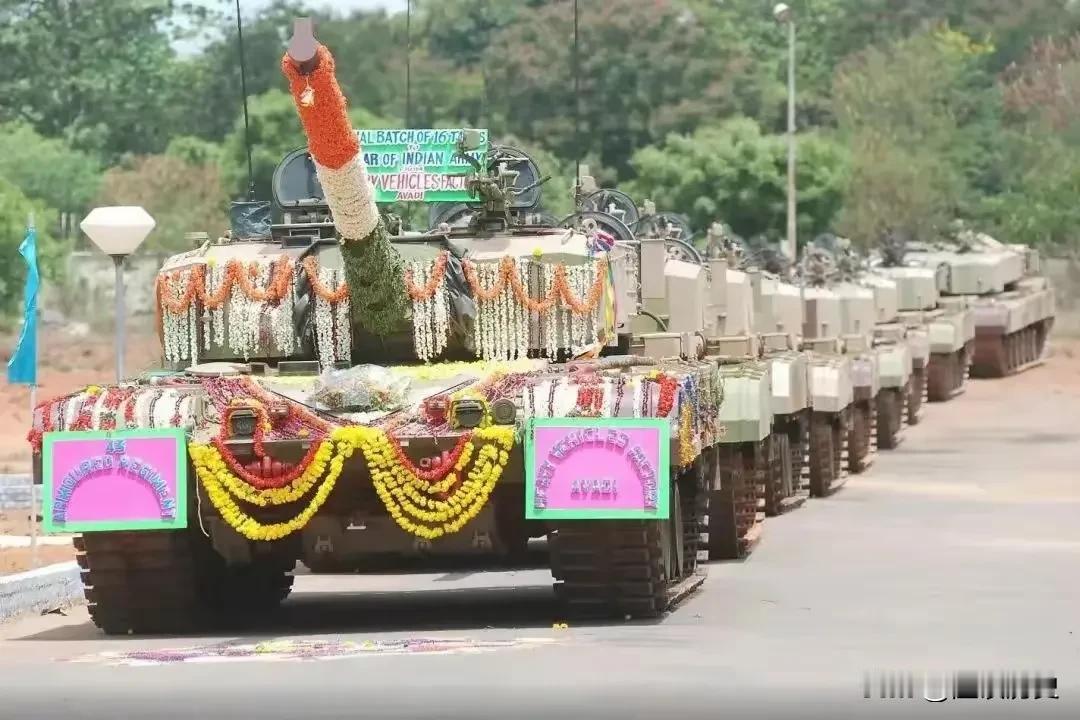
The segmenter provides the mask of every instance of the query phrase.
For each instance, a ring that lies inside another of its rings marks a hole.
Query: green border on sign
[[[114,531],[157,530],[173,530],[186,529],[188,522],[187,488],[188,482],[187,471],[186,432],[179,428],[160,428],[108,431],[62,432],[51,432],[44,435],[42,453],[42,507],[43,529],[46,534],[57,534]],[[52,469],[52,448],[56,441],[74,440],[144,439],[146,438],[171,438],[177,442],[176,465],[176,516],[173,520],[163,519],[157,520],[117,522],[110,521],[54,523],[52,511],[54,488]]]
[[[632,418],[616,417],[587,418],[576,417],[572,418],[532,418],[527,422],[525,430],[525,504],[526,518],[532,520],[611,520],[628,519],[667,520],[670,514],[670,441],[671,429],[669,420],[654,418]],[[571,509],[537,509],[532,505],[535,494],[535,450],[533,430],[538,427],[654,428],[659,430],[659,465],[657,469],[657,508],[653,510],[599,509],[593,510]]]

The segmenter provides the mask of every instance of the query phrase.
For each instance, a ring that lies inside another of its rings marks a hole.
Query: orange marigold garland
[[[474,329],[477,354],[488,360],[522,358],[528,351],[526,336],[530,331],[527,313],[536,314],[539,322],[541,347],[553,358],[561,348],[583,347],[594,343],[604,332],[596,315],[608,280],[608,260],[601,256],[591,269],[584,265],[567,266],[542,263],[531,265],[529,260],[504,257],[497,263],[464,262],[465,276],[478,306]],[[531,297],[524,278],[537,267],[540,298]],[[560,314],[560,305],[566,310]],[[508,284],[512,292],[506,292]]]
[[[302,73],[293,60],[286,54],[282,59],[281,68],[289,83],[289,87],[308,141],[309,150],[317,163],[329,169],[341,169],[360,152],[359,139],[348,116],[346,99],[335,77],[335,61],[326,46],[318,45],[314,70],[307,74]]]
[[[406,267],[404,275],[405,284],[410,297],[414,301],[430,300],[441,287],[445,277],[448,260],[448,251],[442,251],[437,258],[428,278],[423,286],[417,286],[414,281],[414,271],[411,266]]]

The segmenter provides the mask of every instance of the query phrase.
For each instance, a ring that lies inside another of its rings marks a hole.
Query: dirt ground
[[[61,331],[49,329],[39,333],[39,361],[37,403],[83,388],[87,385],[112,382],[115,357],[112,336],[75,337]],[[29,388],[4,384],[0,388],[0,474],[17,474],[30,472],[30,456],[26,436],[30,425]],[[149,333],[129,337],[126,348],[125,369],[128,375],[160,365],[160,349],[155,337]],[[2,338],[0,358],[6,365],[16,341],[16,337]]]

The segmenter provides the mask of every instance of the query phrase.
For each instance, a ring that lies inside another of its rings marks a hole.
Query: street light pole
[[[116,383],[120,384],[124,376],[125,325],[126,320],[125,301],[124,266],[125,255],[112,255],[115,271],[115,343]]]
[[[155,226],[155,221],[143,208],[132,206],[95,207],[80,224],[81,228],[96,246],[113,259],[115,272],[115,348],[116,380],[118,385],[124,378],[125,323],[126,319],[124,270],[125,258],[135,252]]]
[[[788,143],[787,224],[787,247],[789,257],[793,263],[797,260],[797,228],[796,221],[797,217],[796,188],[796,129],[795,106],[796,89],[795,70],[795,46],[796,32],[794,19],[789,16],[787,21],[789,49],[788,58],[788,116],[787,121]]]

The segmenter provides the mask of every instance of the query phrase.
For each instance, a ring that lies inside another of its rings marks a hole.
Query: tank
[[[708,246],[715,257],[710,262],[726,264],[737,268],[749,278],[753,308],[751,328],[747,335],[753,338],[762,361],[767,364],[771,381],[770,397],[772,428],[765,445],[771,474],[765,492],[765,515],[774,516],[799,508],[809,496],[809,437],[810,411],[808,355],[800,350],[803,319],[802,299],[799,289],[789,282],[790,265],[778,250],[761,238],[747,241],[735,235],[720,222],[713,224],[708,234]]]
[[[841,295],[829,285],[836,274],[835,260],[829,252],[810,244],[806,248],[797,271],[803,302],[803,349],[809,353],[809,389],[811,401],[810,442],[810,479],[811,495],[815,497],[828,496],[842,487],[852,469],[851,444],[852,435],[869,436],[869,428],[864,424],[856,428],[855,406],[856,370],[856,357],[846,351],[842,337],[844,333],[844,310]],[[867,364],[863,363],[863,385],[874,382],[872,368],[868,381],[865,375]]]
[[[753,300],[749,276],[730,267],[725,259],[707,259],[692,244],[688,224],[674,213],[658,212],[652,202],[646,201],[633,214],[640,286],[639,313],[630,322],[635,329],[635,352],[651,357],[685,356],[698,357],[717,367],[725,401],[718,407],[718,440],[715,454],[709,456],[721,481],[707,497],[707,548],[709,560],[739,559],[748,555],[760,540],[767,496],[777,467],[773,457],[770,365],[760,358],[758,341],[752,329]],[[617,191],[604,191],[610,212],[625,202],[610,202]]]
[[[309,22],[299,21],[282,64],[309,146],[285,157],[275,172],[273,201],[235,204],[231,234],[170,259],[156,278],[164,369],[113,385],[96,386],[40,404],[34,415],[35,481],[44,485],[46,532],[82,532],[76,544],[92,620],[109,634],[174,632],[274,608],[288,595],[297,561],[318,572],[406,568],[462,557],[521,563],[534,540],[544,541],[556,591],[568,616],[656,617],[704,582],[697,549],[726,533],[728,546],[745,548],[759,519],[756,475],[736,494],[725,458],[730,439],[769,433],[768,364],[728,363],[708,343],[722,333],[711,266],[667,256],[675,238],[643,230],[640,240],[608,205],[582,203],[575,215],[555,223],[542,209],[540,169],[520,150],[487,145],[484,130],[353,130],[329,50],[315,41]],[[396,200],[427,202],[431,228],[410,232],[378,205]],[[75,466],[65,468],[56,449],[69,443]],[[744,277],[746,322],[750,323],[749,281]]]
[[[916,382],[914,356],[926,356],[924,338],[915,330],[909,335],[907,325],[901,322],[899,307],[899,289],[894,279],[870,271],[869,259],[859,255],[848,239],[825,235],[818,243],[834,255],[840,282],[835,285],[843,300],[845,311],[845,343],[849,351],[856,348],[871,361],[872,367],[866,369],[867,383],[857,393],[873,396],[874,428],[871,439],[872,449],[894,449],[901,441],[905,418],[917,420],[922,398],[922,382]]]
[[[996,378],[1022,371],[1041,362],[1054,318],[1055,298],[1048,279],[1042,275],[1038,251],[1028,246],[1002,243],[987,234],[976,232],[958,223],[946,237],[934,244],[911,245],[906,258],[913,264],[934,270],[945,307],[967,306],[973,315],[974,341],[970,362],[971,374],[976,377]]]
[[[928,246],[915,244],[895,233],[889,233],[879,244],[882,249],[877,257],[872,260],[873,271],[896,282],[901,321],[919,337],[924,327],[929,350],[925,378],[926,388],[925,399],[931,402],[944,402],[963,392],[975,347],[975,317],[967,297],[944,294],[947,269],[927,254]]]

